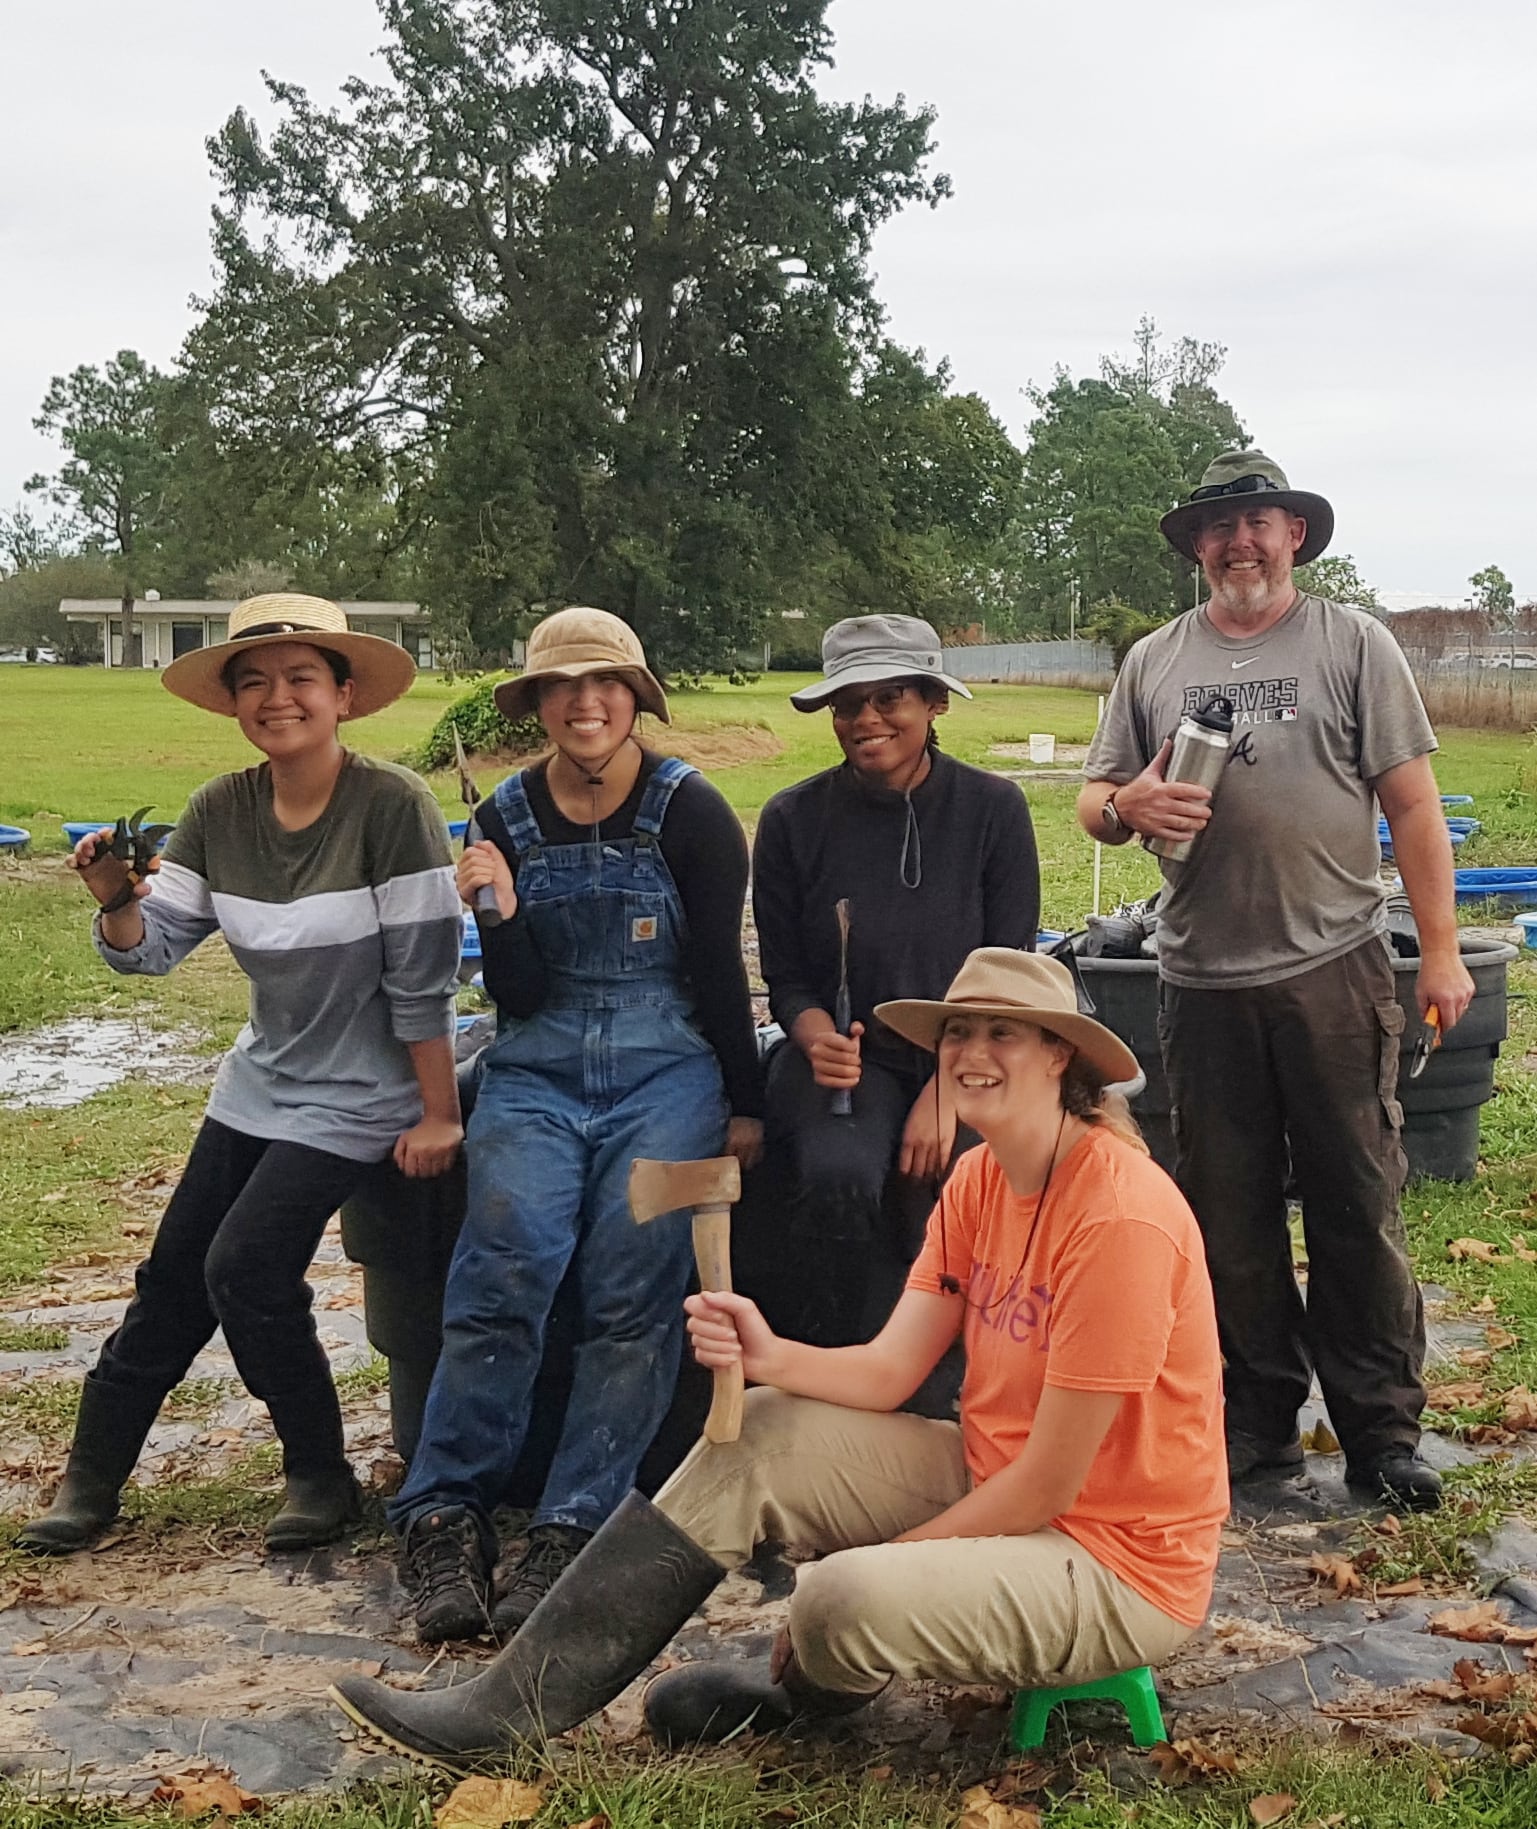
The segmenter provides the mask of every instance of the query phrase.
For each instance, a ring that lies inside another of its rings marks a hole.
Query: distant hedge
[[[470,754],[503,751],[529,754],[547,746],[547,736],[537,716],[531,715],[515,722],[507,720],[495,706],[494,693],[503,678],[488,675],[445,711],[419,746],[402,756],[403,764],[423,772],[454,765],[454,731],[456,727],[466,750]]]

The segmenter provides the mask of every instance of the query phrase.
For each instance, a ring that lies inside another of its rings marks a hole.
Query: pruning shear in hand
[[[453,728],[456,762],[461,784],[461,798],[469,813],[463,843],[466,850],[481,840],[482,836],[475,810],[482,797],[471,773],[459,730],[456,724]],[[475,891],[474,908],[479,924],[486,927],[498,926],[503,919],[493,885],[485,884]]]
[[[126,864],[126,881],[112,900],[102,904],[102,912],[108,914],[117,912],[129,904],[139,883],[160,868],[159,848],[173,828],[170,824],[157,823],[145,826],[142,819],[152,808],[148,804],[117,820],[110,839],[96,838],[84,867],[89,867],[110,856]]]
[[[1423,1074],[1431,1055],[1441,1044],[1441,1021],[1438,1006],[1432,1003],[1426,1010],[1422,1030],[1413,1050],[1409,1072],[1410,1080],[1417,1079]]]

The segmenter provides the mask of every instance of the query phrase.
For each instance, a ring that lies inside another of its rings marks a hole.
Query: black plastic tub
[[[1507,1029],[1506,972],[1518,949],[1475,935],[1462,940],[1462,955],[1475,983],[1475,998],[1461,1022],[1449,1032],[1418,1080],[1409,1080],[1410,1055],[1421,1028],[1414,997],[1418,959],[1393,957],[1397,997],[1406,1014],[1397,1091],[1405,1113],[1403,1140],[1411,1178],[1472,1179],[1477,1169],[1479,1109],[1493,1094],[1495,1066]],[[1157,1036],[1158,977],[1156,960],[1078,957],[1075,962],[1099,1019],[1132,1049],[1147,1079],[1147,1087],[1131,1104],[1155,1159],[1172,1173],[1173,1147],[1168,1091]]]

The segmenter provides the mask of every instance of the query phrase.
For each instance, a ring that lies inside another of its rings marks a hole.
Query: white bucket
[[[1028,737],[1029,759],[1032,764],[1053,764],[1055,757],[1055,735],[1050,733],[1043,734],[1031,733]]]

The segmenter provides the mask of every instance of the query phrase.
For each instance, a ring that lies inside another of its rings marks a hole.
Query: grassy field
[[[66,870],[59,819],[110,816],[149,800],[169,819],[202,779],[252,759],[235,727],[173,700],[151,674],[0,668],[0,819],[29,827],[36,841],[29,858],[0,858],[0,1034],[79,1014],[117,1015],[196,1031],[207,1053],[226,1047],[244,1011],[244,983],[217,941],[166,981],[113,978],[93,955],[81,892]],[[1537,965],[1512,968],[1512,1031],[1485,1121],[1481,1175],[1461,1188],[1426,1182],[1411,1190],[1405,1208],[1417,1267],[1497,1330],[1475,1399],[1435,1416],[1435,1426],[1460,1432],[1496,1422],[1513,1387],[1537,1388],[1537,1274],[1520,1252],[1537,1242],[1537,1080],[1525,1063],[1537,1056]],[[1259,1755],[1240,1780],[1126,1799],[1087,1769],[1075,1794],[1045,1811],[1047,1829],[1239,1829],[1257,1793],[1288,1791],[1298,1800],[1284,1821],[1423,1829],[1446,1824],[1523,1829],[1537,1821],[1537,1776],[1495,1764],[1459,1769],[1429,1754],[1281,1752]],[[175,1163],[193,1133],[205,1096],[200,1088],[129,1081],[64,1112],[0,1110],[0,1290],[28,1285],[61,1256],[99,1247],[123,1249],[117,1193],[126,1179]],[[960,1801],[853,1772],[708,1761],[644,1762],[585,1756],[551,1786],[540,1829],[603,1816],[614,1829],[800,1821],[884,1829],[955,1824]],[[678,730],[731,747],[733,726],[752,734],[747,759],[708,770],[749,827],[772,792],[837,759],[827,715],[799,716],[785,702],[798,677],[770,674],[754,685],[675,694]],[[1459,854],[1466,865],[1537,859],[1537,750],[1524,734],[1448,730],[1436,766],[1443,791],[1473,794],[1486,829]],[[989,750],[1049,730],[1063,743],[1086,743],[1096,715],[1093,694],[1051,688],[983,687],[940,725],[946,748],[964,760],[1012,767]],[[1460,1486],[1455,1508],[1411,1530],[1397,1550],[1407,1572],[1457,1570],[1465,1533],[1512,1509],[1537,1512],[1531,1466],[1501,1462]],[[1026,783],[1041,848],[1045,923],[1075,927],[1088,909],[1093,851],[1072,820],[1073,784]],[[436,1792],[409,1784],[345,1798],[298,1803],[268,1818],[282,1829],[360,1829],[428,1822]],[[400,703],[351,733],[363,751],[394,758],[419,741],[460,689],[426,678]],[[0,1829],[127,1823],[115,1808],[32,1803],[0,1791]],[[1105,905],[1156,886],[1153,864],[1135,849],[1105,853]],[[196,1496],[221,1519],[251,1497],[212,1488],[170,1492],[178,1504]],[[1447,1257],[1448,1240],[1482,1240],[1493,1261]],[[442,773],[431,784],[447,810],[457,808],[457,781]],[[501,769],[489,762],[477,768],[488,787]]]

